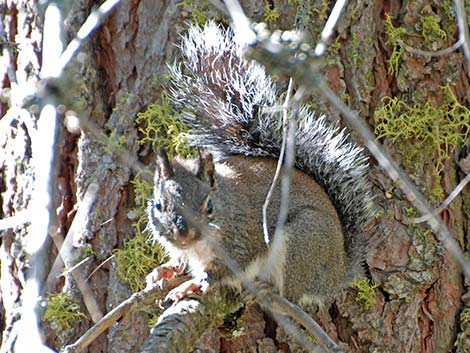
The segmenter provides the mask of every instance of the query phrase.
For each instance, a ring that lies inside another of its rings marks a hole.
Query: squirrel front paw
[[[186,264],[184,262],[180,263],[169,262],[160,266],[156,267],[153,271],[146,276],[146,287],[149,288],[159,282],[161,286],[163,286],[163,282],[171,280],[177,276],[182,274],[186,268]]]
[[[172,300],[170,301],[176,302],[187,297],[191,296],[195,296],[203,294],[209,286],[209,284],[205,278],[193,278],[183,283],[169,292],[164,301]]]

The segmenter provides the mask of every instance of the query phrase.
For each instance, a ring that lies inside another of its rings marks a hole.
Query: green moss
[[[357,289],[356,302],[362,304],[366,310],[370,310],[375,303],[375,289],[380,285],[374,284],[368,279],[364,279],[362,280],[356,280],[351,283],[352,286]]]
[[[128,216],[133,221],[133,225],[136,231],[137,235],[149,236],[150,235],[148,227],[147,228],[148,222],[146,208],[148,200],[152,197],[153,189],[153,185],[148,180],[153,180],[153,175],[148,171],[142,172],[147,174],[145,178],[142,177],[141,174],[136,175],[131,182],[134,187],[134,191],[135,195],[134,198],[136,206],[131,212]]]
[[[388,36],[388,39],[385,45],[389,45],[393,47],[391,57],[390,55],[388,73],[393,75],[398,76],[398,72],[401,61],[402,53],[403,55],[404,49],[400,45],[400,41],[402,41],[407,32],[405,28],[401,27],[394,27],[392,22],[392,18],[390,14],[385,14],[385,30]]]
[[[354,66],[356,67],[360,64],[362,56],[360,50],[358,37],[356,32],[352,33],[350,38],[351,42],[351,46],[352,50],[351,55]]]
[[[385,211],[383,210],[377,210],[374,215],[374,216],[376,219],[380,219],[385,213]]]
[[[316,14],[316,16],[320,22],[321,23],[322,23],[326,22],[329,16],[330,11],[330,2],[328,1],[322,1],[319,7],[320,8],[313,8],[312,11],[315,16]]]
[[[437,156],[435,163],[434,174],[437,179],[444,168],[444,162],[455,147],[463,144],[468,135],[470,126],[470,109],[459,103],[450,86],[443,87],[445,98],[444,103],[438,107],[434,107],[429,100],[423,104],[417,104],[411,105],[397,98],[386,97],[382,100],[383,106],[375,111],[374,118],[376,125],[375,132],[378,138],[388,137],[394,143],[410,142],[413,146],[414,152],[408,151],[408,156],[414,153],[423,155],[426,148],[430,148],[430,153]],[[438,195],[441,190],[437,189],[433,192]],[[439,180],[435,180],[436,186],[440,185]]]
[[[158,243],[154,243],[149,240],[151,232],[148,226],[148,220],[146,210],[147,201],[152,197],[153,185],[145,179],[138,174],[131,183],[134,185],[136,207],[131,212],[129,217],[133,222],[133,226],[135,230],[135,236],[124,243],[123,248],[114,250],[114,253],[117,266],[116,270],[119,276],[130,288],[134,292],[141,290],[145,287],[145,277],[156,267],[162,264],[165,260],[164,252]]]
[[[119,136],[115,129],[113,129],[109,135],[107,141],[107,145],[105,146],[105,150],[110,154],[118,154],[119,150],[124,150],[126,147],[127,141],[127,137],[123,135]]]
[[[270,2],[266,0],[265,2],[264,9],[265,10],[264,15],[264,21],[268,24],[272,24],[276,22],[279,19],[280,15],[279,10],[275,6],[271,6]]]
[[[173,108],[167,95],[163,93],[159,103],[153,103],[148,106],[146,111],[138,113],[136,121],[139,126],[138,130],[141,136],[138,142],[143,144],[148,142],[152,144],[153,149],[156,150],[161,147],[165,148],[170,158],[179,155],[183,157],[194,157],[196,154],[196,149],[190,147],[186,138],[187,129],[183,122],[179,119],[178,115]]]
[[[79,304],[67,293],[50,293],[47,297],[47,308],[42,318],[45,321],[50,322],[53,329],[58,332],[71,329],[79,321],[87,317],[80,310]]]
[[[421,27],[421,33],[423,36],[427,45],[430,46],[435,42],[439,40],[443,40],[447,39],[447,35],[445,31],[441,29],[440,22],[440,18],[435,16],[429,15],[431,16],[427,16],[421,17],[420,21]]]
[[[404,209],[405,213],[406,214],[408,218],[415,218],[417,216],[417,212],[415,208],[413,207],[408,207]]]
[[[198,1],[184,0],[179,3],[175,6],[183,8],[189,12],[192,16],[191,23],[200,27],[203,27],[208,20],[210,19],[209,14],[209,5],[205,0]]]
[[[116,270],[121,279],[128,285],[133,292],[139,291],[145,288],[145,278],[151,271],[162,263],[164,256],[162,250],[158,245],[148,241],[148,237],[141,234],[138,234],[125,242],[122,249],[115,249],[114,253],[117,265]]]
[[[460,353],[469,352],[470,348],[470,308],[465,308],[460,315],[460,322],[461,332],[458,334],[454,345],[456,348],[455,352]]]

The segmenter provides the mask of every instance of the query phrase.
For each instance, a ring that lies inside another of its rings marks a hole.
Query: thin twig
[[[280,175],[280,173],[284,159],[286,147],[288,124],[289,110],[290,98],[292,94],[293,86],[293,80],[290,78],[288,88],[286,94],[286,98],[282,108],[283,114],[283,135],[281,147],[274,177],[262,208],[263,214],[263,225],[264,239],[266,244],[270,244],[270,239],[268,226],[267,211]]]
[[[462,41],[462,45],[464,54],[466,59],[467,67],[467,74],[470,78],[470,36],[468,27],[466,11],[463,0],[454,0],[455,8],[456,10],[457,22],[459,30],[459,41]]]
[[[100,309],[95,296],[88,284],[84,275],[80,270],[72,270],[72,268],[78,269],[72,256],[73,242],[76,232],[86,223],[100,187],[95,183],[91,183],[88,187],[76,215],[64,241],[57,236],[52,237],[56,246],[59,250],[59,254],[56,259],[47,279],[45,288],[52,288],[60,271],[63,262],[69,270],[79,289],[82,295],[84,303],[93,321],[97,322],[104,316]]]
[[[77,33],[76,36],[69,44],[58,60],[57,65],[54,72],[53,77],[59,77],[64,69],[70,62],[82,45],[84,40],[90,36],[99,26],[110,13],[113,8],[121,1],[119,0],[107,0],[97,9],[90,14],[85,22],[81,27]]]
[[[298,100],[295,99],[293,109],[294,113],[291,117],[287,119],[286,148],[284,160],[284,171],[281,183],[281,193],[279,210],[273,241],[271,245],[267,260],[261,271],[261,276],[271,272],[271,269],[275,267],[275,263],[280,261],[280,256],[287,245],[284,232],[284,227],[288,217],[291,181],[296,158],[295,145],[296,138],[297,122],[300,108]]]
[[[270,298],[269,302],[272,302],[272,308],[277,312],[289,315],[292,318],[302,325],[309,333],[313,333],[318,342],[325,350],[329,352],[333,352],[337,353],[342,352],[338,346],[326,333],[315,320],[314,320],[306,313],[299,307],[286,299],[276,294],[272,294]]]
[[[315,48],[315,56],[319,56],[323,55],[326,51],[326,47],[329,40],[337,23],[344,8],[347,2],[346,0],[337,0],[324,27],[322,31],[320,41]]]
[[[401,169],[380,144],[376,141],[374,136],[370,131],[366,124],[361,120],[357,114],[341,101],[339,97],[330,89],[325,81],[321,78],[317,77],[314,84],[318,91],[334,106],[343,114],[349,124],[363,139],[367,148],[375,158],[379,164],[389,176],[407,196],[408,200],[424,215],[430,215],[426,221],[432,230],[439,238],[443,245],[447,248],[457,261],[466,277],[470,279],[470,265],[457,242],[454,240],[447,227],[437,216],[433,214],[433,208],[405,173]]]
[[[397,41],[399,45],[405,49],[407,51],[413,54],[428,57],[435,57],[448,55],[456,50],[463,45],[463,40],[461,37],[455,44],[448,48],[443,49],[434,51],[426,51],[419,49],[414,48],[404,43],[403,41],[399,40]]]
[[[433,231],[456,259],[466,277],[470,277],[470,266],[461,249],[451,235],[447,227],[433,214],[433,209],[429,203],[417,189],[407,175],[403,172],[392,158],[376,140],[366,124],[360,118],[357,113],[353,111],[331,90],[323,77],[319,73],[315,59],[295,60],[293,50],[278,43],[273,43],[264,33],[264,38],[255,46],[251,46],[250,55],[259,62],[265,65],[268,71],[278,74],[282,73],[293,77],[298,84],[306,89],[316,91],[328,100],[343,116],[350,127],[359,133],[364,141],[367,148],[389,176],[407,196],[410,201],[422,215],[431,215],[427,222]]]
[[[189,278],[186,276],[182,276],[169,281],[163,289],[158,285],[143,290],[132,295],[110,311],[104,316],[84,334],[79,339],[73,343],[64,347],[62,351],[64,353],[77,353],[82,351],[92,343],[92,342],[125,314],[135,310],[140,307],[148,305],[157,298],[163,298],[168,292],[172,288],[177,286]]]
[[[449,195],[442,203],[433,213],[434,217],[438,215],[454,200],[467,184],[470,180],[470,173],[466,175]],[[429,220],[430,216],[431,215],[424,215],[424,216],[410,220],[414,223],[421,223]]]

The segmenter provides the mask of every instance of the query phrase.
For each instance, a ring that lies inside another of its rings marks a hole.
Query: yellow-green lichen
[[[431,153],[436,155],[434,174],[437,178],[443,169],[445,160],[454,147],[461,145],[468,136],[470,125],[470,110],[459,102],[449,85],[443,87],[445,99],[442,105],[437,107],[433,106],[429,100],[423,104],[409,104],[396,97],[385,97],[382,101],[382,107],[375,111],[374,118],[376,125],[375,132],[378,138],[388,137],[394,143],[406,141],[414,144],[414,150],[423,152],[426,147],[430,148]]]
[[[141,290],[145,287],[145,277],[156,267],[160,265],[164,260],[164,253],[159,244],[148,241],[151,235],[150,230],[147,225],[148,223],[146,208],[147,200],[152,197],[153,185],[145,179],[151,179],[151,177],[143,178],[138,174],[131,183],[134,185],[136,207],[130,212],[129,217],[132,220],[135,231],[135,236],[125,242],[122,249],[115,249],[114,254],[117,267],[116,270],[119,276],[130,288],[134,292]]]
[[[209,5],[205,0],[198,1],[184,0],[179,3],[175,5],[184,9],[190,13],[192,17],[191,23],[200,27],[204,26],[206,22],[210,19],[209,14]]]
[[[141,235],[146,237],[150,237],[150,232],[148,226],[148,221],[146,209],[147,203],[152,196],[153,188],[153,184],[149,181],[153,179],[153,177],[149,171],[145,171],[141,173],[146,173],[145,178],[140,174],[136,175],[131,182],[134,187],[134,198],[136,207],[132,210],[128,216],[132,221],[137,235]]]
[[[156,150],[160,147],[164,147],[170,159],[178,154],[183,157],[191,157],[195,156],[196,152],[195,148],[190,148],[186,137],[187,129],[183,122],[179,119],[177,114],[171,105],[169,99],[165,93],[163,93],[159,103],[151,103],[144,112],[138,113],[136,121],[139,125],[138,129],[141,137],[138,142],[143,145],[148,142],[152,144],[153,149]]]
[[[403,55],[404,49],[400,46],[400,42],[404,39],[404,37],[407,33],[405,28],[401,27],[395,27],[392,22],[392,18],[390,14],[386,13],[385,16],[385,30],[388,36],[388,39],[385,45],[389,45],[393,47],[391,57],[390,55],[388,73],[393,75],[398,76],[398,72],[401,61],[402,53]]]
[[[440,25],[440,21],[441,21],[439,17],[430,15],[431,16],[425,16],[420,18],[421,29],[421,33],[423,36],[427,45],[430,46],[437,40],[446,40],[447,36],[446,32],[442,29]]]
[[[289,4],[296,7],[300,6],[301,0],[288,0],[288,4]]]
[[[109,135],[107,141],[107,145],[106,143],[105,149],[108,154],[119,154],[119,151],[121,151],[125,149],[128,138],[127,137],[123,135],[119,136],[119,135],[114,128]]]
[[[271,24],[276,23],[280,16],[279,10],[275,6],[271,5],[269,1],[266,0],[264,6],[264,20],[267,24]]]
[[[360,280],[354,280],[351,284],[357,291],[356,297],[355,301],[363,305],[366,310],[370,310],[375,303],[376,302],[375,297],[375,290],[378,286],[378,284],[374,284],[368,279],[364,279]]]
[[[318,8],[313,8],[312,11],[315,16],[316,14],[316,16],[321,23],[326,22],[329,16],[330,4],[330,2],[328,1],[323,1]]]
[[[460,315],[460,324],[461,332],[457,336],[456,341],[455,339],[454,345],[456,348],[455,352],[460,353],[469,352],[470,346],[470,308],[465,308]]]
[[[43,320],[49,322],[55,331],[60,332],[71,329],[79,321],[87,317],[80,310],[79,304],[73,299],[69,293],[50,293],[47,297],[47,308],[42,318]]]
[[[122,249],[116,249],[114,253],[117,265],[116,270],[120,278],[130,287],[131,291],[136,292],[145,288],[145,277],[155,268],[163,262],[163,252],[159,246],[149,241],[148,237],[141,234],[137,234],[125,242]]]

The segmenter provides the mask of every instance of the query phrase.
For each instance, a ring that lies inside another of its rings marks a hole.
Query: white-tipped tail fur
[[[190,130],[190,140],[193,145],[206,148],[221,157],[238,154],[249,156],[267,156],[278,157],[282,139],[281,113],[266,112],[271,108],[281,105],[278,99],[279,95],[275,85],[262,67],[254,62],[247,62],[243,57],[243,47],[233,41],[233,33],[210,22],[203,29],[191,27],[187,35],[183,37],[181,48],[183,59],[182,65],[170,67],[171,79],[171,97],[183,112],[183,118]],[[369,218],[371,201],[370,186],[366,177],[368,169],[367,161],[360,148],[352,142],[344,131],[328,125],[323,116],[318,118],[303,107],[298,127],[296,142],[296,166],[310,176],[325,189],[336,209],[342,222],[344,232],[346,252],[351,273],[355,273],[363,257],[358,255],[364,251],[365,243],[361,235],[364,225]]]

